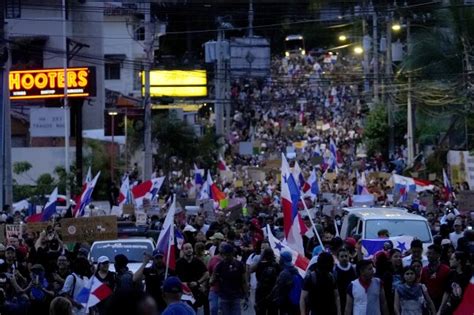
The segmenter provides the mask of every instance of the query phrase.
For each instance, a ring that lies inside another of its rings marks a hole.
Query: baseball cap
[[[163,292],[166,293],[182,293],[182,283],[178,277],[171,276],[166,279],[163,284]]]
[[[223,244],[225,245],[222,245],[221,249],[221,253],[224,254],[232,254],[234,250],[232,246],[233,245],[227,244]]]
[[[225,238],[223,234],[219,232],[215,232],[217,233],[213,233],[215,234],[208,239],[212,240],[224,240]]]
[[[97,260],[98,264],[99,264],[107,262],[110,262],[109,258],[106,256],[101,256],[98,258],[98,262]]]
[[[285,251],[280,254],[280,260],[283,264],[287,266],[291,266],[292,264],[292,254],[290,252],[286,251]]]
[[[450,245],[453,243],[448,239],[443,239],[441,242],[442,247],[444,245]]]
[[[7,246],[5,250],[7,251],[12,250],[12,251],[16,251],[15,247],[11,245],[10,245],[8,246]]]

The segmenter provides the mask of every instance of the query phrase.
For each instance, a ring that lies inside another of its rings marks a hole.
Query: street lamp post
[[[115,151],[114,153],[114,148],[115,142],[114,144],[115,126],[115,118],[118,114],[118,112],[114,109],[112,109],[108,111],[108,115],[111,116],[111,137],[112,137],[111,141],[110,160],[110,174],[111,182],[113,182],[114,178],[114,157]]]

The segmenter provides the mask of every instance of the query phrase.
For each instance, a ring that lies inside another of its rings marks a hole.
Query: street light
[[[398,23],[394,23],[391,28],[393,29],[391,30],[397,32],[400,31],[402,26]]]
[[[343,35],[341,35],[338,37],[339,41],[344,42],[347,40],[347,36]]]
[[[364,51],[362,47],[361,46],[358,46],[354,47],[354,53],[359,55],[363,53]]]
[[[113,181],[114,177],[114,146],[115,118],[118,114],[117,110],[115,109],[111,109],[108,111],[108,115],[111,116],[111,130],[112,140],[110,154],[110,173],[111,181]]]

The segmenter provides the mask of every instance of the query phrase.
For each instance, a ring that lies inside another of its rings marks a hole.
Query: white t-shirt
[[[65,282],[62,289],[61,288],[61,293],[65,293],[71,295],[72,292],[72,298],[76,301],[79,294],[84,287],[89,284],[89,278],[85,277],[81,277],[75,273],[68,275],[65,280]],[[86,314],[86,309],[84,308],[80,309],[80,310],[74,307],[73,308],[73,314],[77,315],[81,315]],[[74,285],[74,290],[73,288]]]
[[[453,246],[454,246],[456,250],[458,246],[458,240],[462,237],[464,233],[462,232],[458,234],[456,232],[452,232],[449,234],[449,238]]]
[[[260,259],[260,255],[258,255],[254,253],[252,253],[248,258],[246,262],[246,265],[249,267],[258,263]],[[250,288],[252,289],[256,289],[257,285],[256,273],[254,272],[250,274]]]

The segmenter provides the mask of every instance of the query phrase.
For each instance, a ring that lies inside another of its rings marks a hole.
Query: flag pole
[[[165,275],[165,279],[168,278],[169,269],[169,265],[171,250],[172,242],[172,238],[174,238],[174,217],[172,223],[171,221],[170,230],[170,235],[168,241],[168,247],[166,261]],[[175,207],[176,194],[173,194],[172,208],[174,205]]]
[[[304,208],[306,211],[310,220],[311,224],[317,238],[319,243],[323,250],[324,252],[325,248],[318,232],[314,222],[310,213],[302,196],[300,196],[300,200],[302,201]]]

